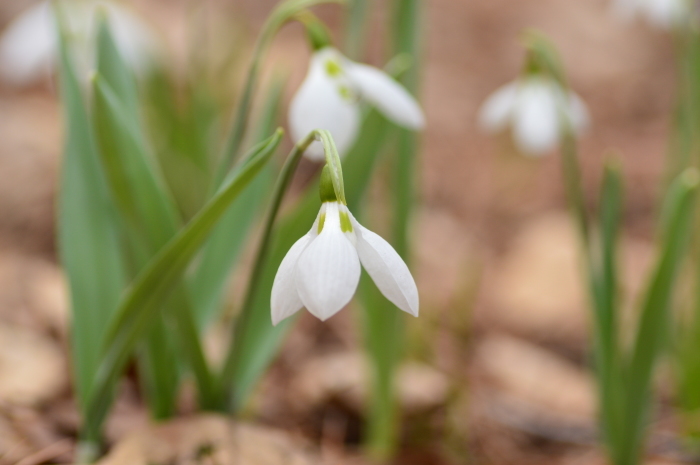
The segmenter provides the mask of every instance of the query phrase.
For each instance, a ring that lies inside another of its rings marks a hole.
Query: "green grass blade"
[[[125,283],[125,274],[119,242],[117,220],[112,202],[105,187],[104,175],[101,169],[91,124],[83,97],[81,87],[72,66],[66,37],[61,31],[59,43],[60,79],[61,93],[67,127],[58,203],[58,244],[61,261],[67,273],[70,287],[72,318],[72,346],[78,404],[84,412],[86,405],[86,398],[99,365],[100,353],[106,328],[115,310]]]
[[[365,39],[367,36],[369,14],[368,14],[370,3],[366,0],[350,0],[348,6],[346,15],[345,36],[345,44],[344,51],[347,57],[357,61],[361,58],[362,52],[365,46]]]
[[[240,410],[260,377],[273,358],[294,319],[290,318],[273,327],[271,323],[270,308],[270,295],[274,278],[280,263],[294,242],[308,232],[320,208],[320,201],[318,197],[318,182],[310,184],[306,193],[295,208],[279,222],[273,234],[271,248],[261,272],[260,282],[249,309],[250,314],[236,331],[241,336],[233,341],[231,357],[235,357],[230,375],[230,384],[233,390],[233,410]],[[351,209],[358,204],[367,187],[372,170],[378,155],[384,146],[388,125],[385,119],[372,110],[365,120],[356,144],[346,156],[343,168],[346,199]]]
[[[692,168],[682,173],[670,187],[665,202],[661,236],[661,252],[646,291],[633,353],[626,374],[626,394],[624,428],[617,460],[618,465],[634,464],[638,462],[642,447],[645,428],[651,400],[651,381],[654,364],[665,337],[669,322],[668,310],[671,304],[673,290],[680,265],[686,253],[693,222],[693,205],[698,185],[698,172]]]
[[[593,303],[595,312],[594,325],[595,346],[600,402],[600,420],[606,444],[611,451],[618,442],[619,424],[621,417],[620,409],[623,401],[620,396],[623,391],[619,362],[617,331],[617,245],[622,214],[622,178],[619,166],[608,162],[605,168],[601,192],[600,229],[601,235],[599,272],[588,270],[592,279],[600,279],[590,285],[599,287]],[[599,264],[589,263],[589,268]]]
[[[270,159],[282,137],[282,131],[278,130],[274,135],[251,150],[250,154],[229,176],[222,187],[197,215],[164,247],[133,283],[121,301],[118,311],[112,321],[106,338],[103,358],[90,393],[84,428],[85,440],[95,442],[111,402],[110,392],[123,370],[134,347],[157,314],[161,302],[178,283],[184,271],[230,205]]]
[[[403,354],[404,324],[400,310],[386,300],[365,275],[362,281],[362,295],[365,308],[365,336],[369,355],[373,365],[372,399],[368,420],[368,428],[365,442],[373,456],[381,461],[390,457],[395,450],[398,440],[398,410],[394,382],[396,370]],[[419,143],[417,135],[411,131],[402,129],[397,132],[397,140],[392,183],[393,205],[394,209],[392,239],[393,246],[406,262],[410,262],[410,248],[409,239],[410,219],[415,201],[415,166]],[[417,0],[395,0],[393,19],[393,55],[410,57],[413,65],[399,78],[409,91],[415,92],[418,88],[421,27],[421,2]]]
[[[220,309],[224,289],[232,267],[236,262],[247,239],[254,221],[259,215],[263,202],[268,196],[274,180],[272,167],[268,165],[250,184],[231,206],[216,228],[204,249],[201,260],[192,276],[190,287],[195,308],[198,327],[202,330],[214,319]],[[261,140],[274,129],[279,116],[285,79],[278,79],[270,86],[256,130],[256,142]]]

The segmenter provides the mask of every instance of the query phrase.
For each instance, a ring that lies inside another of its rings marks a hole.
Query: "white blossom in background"
[[[396,81],[380,69],[351,61],[334,48],[329,46],[316,51],[312,57],[306,78],[290,103],[289,120],[291,135],[295,141],[301,140],[314,129],[326,129],[332,134],[338,150],[341,155],[347,151],[355,140],[361,120],[360,101],[366,101],[374,106],[389,119],[401,126],[415,130],[423,128],[425,123],[423,113],[418,103],[408,91]],[[314,142],[305,153],[308,158],[319,161],[325,156],[320,142]]]
[[[349,211],[346,206],[336,201],[327,201],[322,204],[319,214],[310,231],[292,246],[280,265],[275,278],[271,295],[272,321],[274,325],[305,307],[319,319],[326,320],[343,308],[352,298],[358,286],[362,265],[385,297],[403,311],[418,317],[419,305],[418,291],[414,280],[407,266],[390,244],[378,235],[360,225]]]
[[[510,127],[517,148],[527,155],[536,156],[544,155],[558,145],[563,117],[568,118],[574,133],[578,134],[588,125],[589,119],[588,112],[584,103],[575,93],[566,91],[554,80],[538,74],[529,74],[496,90],[485,102],[479,111],[479,123],[482,128],[490,132],[498,132]]]
[[[66,26],[74,47],[74,57],[81,76],[86,76],[93,64],[94,58],[93,40],[96,33],[96,13],[99,8],[104,8],[109,18],[116,44],[127,63],[138,73],[147,71],[159,48],[155,35],[143,21],[124,7],[114,2],[105,0],[67,0],[60,3],[66,19]],[[9,24],[0,37],[0,77],[8,83],[18,86],[30,85],[46,77],[50,72],[57,61],[58,45],[57,21],[50,1],[41,1],[21,14]]]
[[[614,0],[613,5],[614,12],[624,19],[629,20],[639,15],[644,17],[653,26],[665,29],[670,29],[681,24],[687,20],[689,15],[692,14],[692,0]]]

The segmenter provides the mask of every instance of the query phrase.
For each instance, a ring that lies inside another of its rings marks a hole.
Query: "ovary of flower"
[[[346,206],[336,201],[323,202],[319,213],[310,231],[292,246],[280,265],[274,281],[271,296],[272,322],[274,326],[304,307],[319,319],[326,320],[343,308],[352,298],[358,286],[362,265],[386,298],[402,310],[418,317],[419,304],[418,291],[414,280],[407,266],[391,245],[378,235],[360,225],[349,211]]]
[[[95,52],[91,46],[96,32],[96,13],[99,7],[104,8],[108,15],[117,46],[127,63],[137,72],[142,72],[147,69],[158,49],[157,40],[152,32],[141,20],[119,4],[106,0],[67,0],[59,3],[66,21],[66,27],[74,49],[74,58],[82,76],[86,76],[90,70]],[[0,76],[4,81],[17,86],[33,84],[47,75],[56,61],[58,46],[57,24],[53,8],[49,1],[42,1],[24,12],[10,23],[0,38]]]
[[[425,122],[421,107],[406,89],[384,72],[376,68],[349,60],[333,47],[325,47],[315,52],[311,60],[307,76],[291,102],[289,113],[289,124],[292,137],[299,141],[314,129],[325,129],[331,132],[340,154],[344,154],[354,141],[359,127],[361,117],[359,104],[361,100],[369,102],[388,118],[399,125],[411,129],[420,129],[424,127]],[[319,161],[323,159],[324,153],[320,143],[316,142],[307,149],[305,154],[308,158]]]
[[[536,156],[545,154],[557,145],[562,127],[562,117],[567,118],[575,134],[579,134],[588,124],[589,118],[586,106],[576,94],[564,91],[556,81],[542,76],[527,76],[499,88],[485,101],[479,112],[479,122],[481,127],[490,132],[499,132],[510,125],[515,142],[519,150],[526,154]]]
[[[624,19],[630,19],[638,15],[644,16],[651,25],[665,29],[670,29],[686,21],[691,12],[692,0],[615,0],[613,3],[614,12]]]

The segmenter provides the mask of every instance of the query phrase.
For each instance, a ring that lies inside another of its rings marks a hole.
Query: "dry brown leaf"
[[[235,422],[224,416],[210,414],[186,418],[180,418],[164,424],[149,426],[133,432],[126,436],[114,446],[112,450],[98,465],[174,465],[196,464],[239,465],[311,465],[319,463],[315,455],[303,441],[295,439],[287,433],[270,428]]]
[[[0,330],[0,401],[12,404],[29,405],[35,405],[45,401],[58,394],[67,385],[67,368],[60,348],[48,338],[28,329],[16,326],[9,326],[1,325]]]
[[[499,391],[530,406],[534,410],[546,417],[557,417],[569,420],[593,423],[597,409],[597,403],[593,378],[590,374],[552,352],[539,347],[524,340],[504,335],[493,335],[480,342],[476,350],[476,362],[487,378]]]
[[[361,352],[346,351],[327,354],[314,358],[301,367],[290,388],[297,407],[306,408],[324,403],[331,399],[338,399],[357,412],[363,412],[368,402],[368,392],[370,371],[366,357]],[[446,376],[436,369],[428,365],[416,362],[407,362],[400,366],[396,376],[399,401],[403,410],[407,413],[415,413],[424,412],[444,404],[449,390],[449,382]]]

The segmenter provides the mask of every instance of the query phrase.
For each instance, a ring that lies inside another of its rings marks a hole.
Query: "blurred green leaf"
[[[96,440],[89,433],[99,431],[111,403],[110,390],[121,374],[135,345],[149,327],[157,313],[161,303],[178,284],[186,268],[230,205],[270,159],[282,137],[282,131],[278,130],[273,136],[252,149],[249,155],[227,178],[223,186],[193,219],[160,251],[129,288],[122,300],[105,339],[103,357],[88,400],[85,428],[89,440]]]
[[[274,180],[272,167],[268,165],[261,172],[240,195],[232,205],[212,234],[205,247],[199,264],[193,273],[190,287],[195,308],[198,327],[202,329],[210,323],[220,309],[223,292],[232,267],[238,258],[243,246],[249,238],[250,230],[254,220],[258,218],[264,201],[268,196]],[[274,129],[279,114],[285,80],[278,79],[270,85],[255,132],[256,143],[261,140]]]
[[[624,408],[623,432],[617,450],[617,463],[637,463],[641,453],[647,418],[650,410],[651,381],[655,359],[660,351],[669,326],[669,313],[675,281],[686,251],[692,229],[694,203],[699,180],[697,169],[686,169],[671,185],[667,194],[664,207],[665,214],[660,236],[661,252],[646,290],[633,352],[625,373],[626,393]]]
[[[588,263],[590,283],[593,296],[593,306],[596,313],[594,319],[595,329],[594,333],[599,392],[601,405],[601,424],[606,443],[615,445],[618,441],[622,400],[619,396],[622,392],[617,326],[617,245],[622,214],[622,177],[618,164],[608,163],[605,168],[603,179],[600,202],[601,206],[600,217],[601,240],[600,245],[600,263]],[[593,266],[599,267],[600,272],[594,271]]]
[[[58,201],[58,240],[60,257],[69,279],[71,297],[73,362],[76,379],[77,399],[84,413],[87,406],[87,396],[100,362],[100,351],[108,323],[112,317],[125,284],[125,273],[117,231],[119,227],[113,205],[106,188],[106,184],[99,160],[91,122],[87,113],[80,83],[76,77],[71,60],[68,41],[64,31],[61,12],[57,9],[60,30],[59,51],[61,96],[64,107],[67,130]]]

